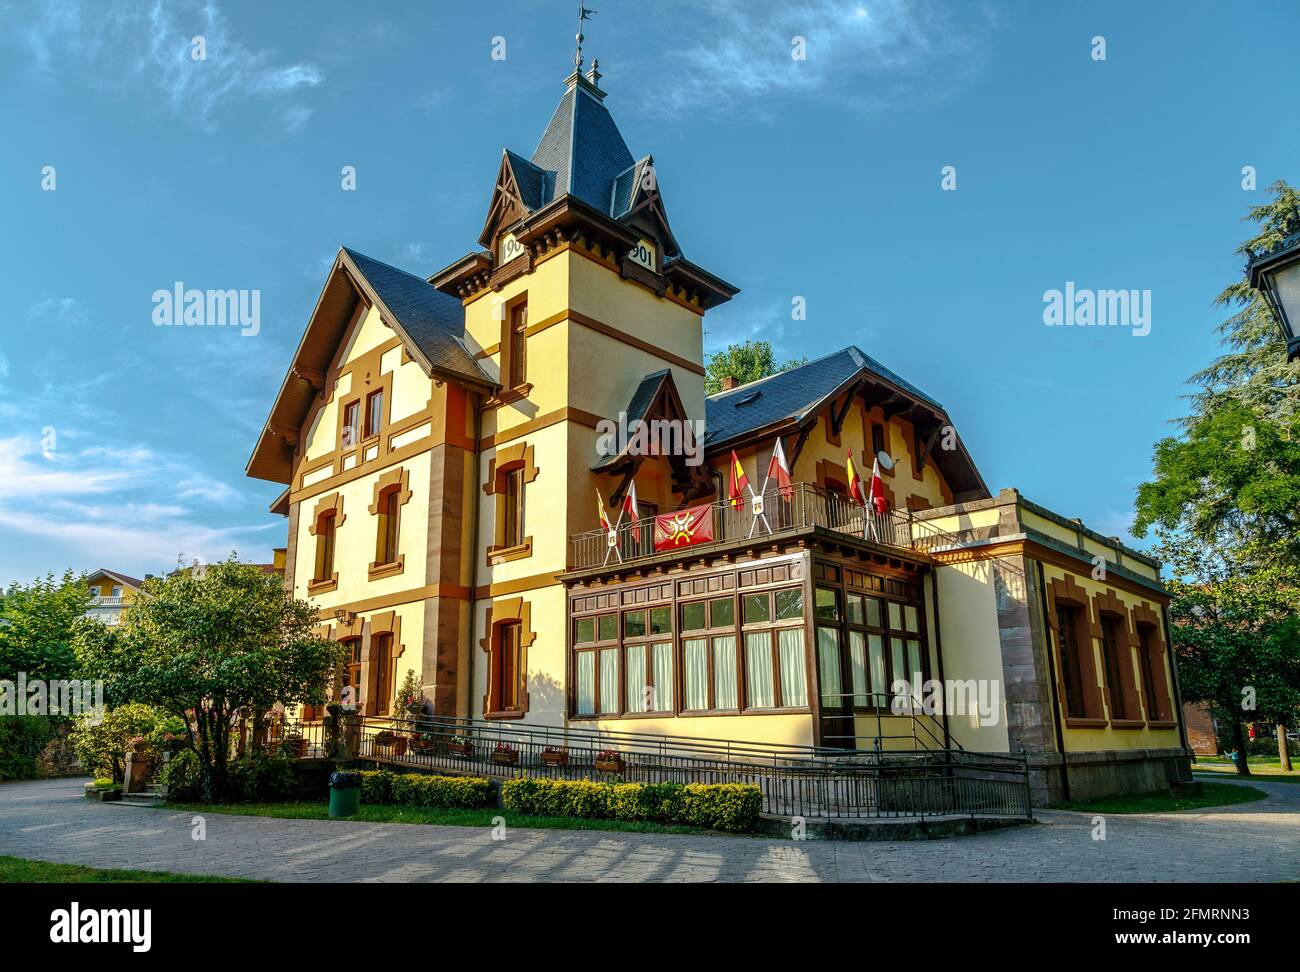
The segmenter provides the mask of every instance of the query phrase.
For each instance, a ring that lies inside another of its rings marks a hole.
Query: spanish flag
[[[731,464],[728,494],[731,507],[738,510],[744,507],[744,491],[749,488],[749,482],[742,466],[734,450],[731,451]]]
[[[847,452],[846,472],[848,481],[848,491],[850,499],[859,506],[866,506],[866,500],[862,491],[862,482],[853,459],[851,447]]]
[[[613,532],[613,527],[608,518],[605,505],[602,496],[597,488],[598,512],[598,517],[601,528],[607,532]]]

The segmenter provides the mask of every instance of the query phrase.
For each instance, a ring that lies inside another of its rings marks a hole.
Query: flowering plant
[[[515,748],[503,741],[499,741],[495,747],[495,752],[506,753],[512,753],[516,752]]]
[[[596,755],[596,759],[600,761],[615,761],[623,759],[621,755],[617,750],[608,749],[600,751]]]

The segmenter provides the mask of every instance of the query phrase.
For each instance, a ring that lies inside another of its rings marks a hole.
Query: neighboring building
[[[731,739],[860,748],[930,745],[1030,754],[1037,801],[1156,787],[1187,776],[1173,663],[1166,648],[1165,596],[1156,561],[1005,490],[993,497],[940,403],[853,346],[785,373],[705,398],[702,317],[738,290],[686,258],[670,227],[650,156],[634,159],[605,105],[595,71],[573,75],[532,159],[504,152],[478,249],[426,280],[343,247],[338,254],[246,471],[288,487],[271,508],[288,517],[286,584],[321,607],[322,630],[352,647],[347,676],[369,716],[385,716],[406,670],[418,673],[433,711],[448,715]],[[963,682],[995,703],[990,725],[966,715],[892,715],[895,680],[912,674]],[[670,449],[599,448],[605,419],[705,422],[702,465]],[[788,494],[769,490],[762,520],[726,502],[731,450],[757,490],[779,438],[795,481]],[[889,513],[869,516],[847,497],[846,449],[871,473],[870,455],[885,452],[896,462],[882,478]],[[597,522],[596,491],[608,499],[611,520],[633,485],[640,504],[639,538],[625,520],[611,544]],[[695,509],[671,529],[704,543],[655,551],[653,514]]]
[[[118,626],[144,581],[121,573],[100,569],[89,574],[87,578],[92,600],[87,612],[87,616],[101,621],[110,626]]]

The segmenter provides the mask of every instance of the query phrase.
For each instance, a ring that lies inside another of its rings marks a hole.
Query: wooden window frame
[[[386,424],[385,408],[386,402],[385,388],[381,386],[366,393],[364,399],[362,441],[368,441],[379,436]],[[378,415],[374,406],[375,401],[378,405]]]
[[[505,303],[501,322],[500,359],[500,378],[502,390],[498,399],[503,403],[526,396],[532,388],[527,379],[528,352],[527,348],[528,330],[528,295],[526,291]],[[521,364],[516,361],[516,354],[520,352],[523,360]],[[516,321],[522,313],[523,322]]]
[[[494,518],[493,541],[484,552],[489,565],[515,561],[532,556],[533,537],[526,534],[527,486],[537,479],[539,471],[534,462],[534,446],[530,443],[516,443],[499,449],[488,463],[488,478],[483,487],[484,493],[494,497]],[[511,502],[506,486],[508,477],[518,473],[519,493],[518,499],[519,513],[518,537],[510,538],[506,535],[507,505]]]
[[[401,508],[409,502],[413,494],[409,487],[409,470],[402,467],[383,473],[374,484],[372,504],[368,507],[370,514],[376,518],[376,547],[375,560],[369,564],[367,574],[370,581],[403,574],[406,554],[400,552],[401,532]],[[393,554],[392,559],[383,560],[386,530],[392,532]],[[388,510],[389,504],[393,504],[393,513]],[[390,515],[393,522],[388,522]]]
[[[510,720],[526,717],[530,703],[530,694],[528,690],[528,654],[537,636],[531,625],[531,603],[520,597],[492,601],[487,607],[485,621],[485,637],[480,640],[480,648],[487,653],[488,665],[485,694],[482,699],[482,710],[486,719]],[[502,662],[501,628],[513,622],[519,622],[520,670],[519,697],[514,708],[506,708],[501,694]]]
[[[1059,716],[1067,728],[1103,729],[1108,725],[1096,666],[1097,662],[1094,644],[1101,636],[1099,626],[1090,609],[1091,599],[1071,574],[1048,582],[1049,613],[1047,620],[1051,633],[1055,655],[1059,710]],[[1072,647],[1079,667],[1084,714],[1072,713],[1069,709],[1064,672],[1067,659],[1059,622],[1058,607],[1071,610],[1076,643]]]
[[[337,590],[338,574],[336,559],[338,532],[346,519],[343,509],[343,497],[341,493],[333,493],[320,498],[314,508],[308,530],[310,536],[316,537],[316,548],[314,552],[313,573],[307,584],[307,591],[310,596]],[[329,533],[324,532],[325,523],[330,523]]]

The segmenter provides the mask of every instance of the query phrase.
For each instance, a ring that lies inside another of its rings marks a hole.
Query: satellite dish
[[[894,466],[894,462],[886,451],[882,450],[877,453],[877,459],[881,468],[886,471],[892,470]]]

